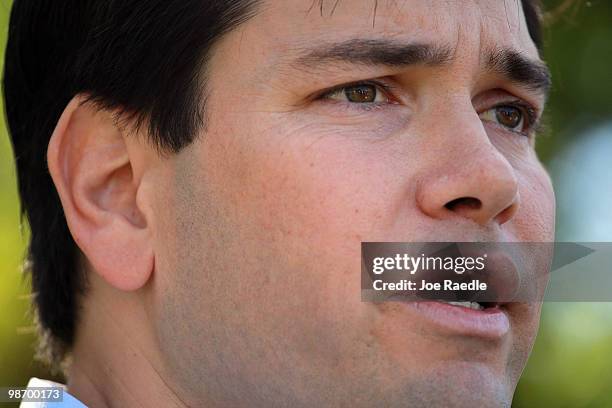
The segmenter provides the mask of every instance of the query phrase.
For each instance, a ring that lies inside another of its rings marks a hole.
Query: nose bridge
[[[466,165],[476,171],[499,166],[503,173],[507,172],[514,174],[512,167],[503,155],[492,143],[482,121],[473,106],[470,96],[460,90],[456,92],[451,92],[435,101],[433,107],[435,113],[424,131],[429,133],[440,148],[441,158],[447,157],[449,161],[455,161],[459,170],[466,169]],[[482,176],[488,176],[487,171]]]
[[[493,221],[502,224],[510,220],[518,208],[519,203],[518,180],[513,167],[504,155],[492,144],[480,119],[472,106],[466,107],[465,99],[461,100],[456,97],[447,99],[450,103],[437,109],[438,115],[446,120],[434,120],[427,130],[436,145],[436,157],[429,161],[433,163],[419,181],[417,196],[418,205],[426,215],[438,219],[463,217],[483,225]]]

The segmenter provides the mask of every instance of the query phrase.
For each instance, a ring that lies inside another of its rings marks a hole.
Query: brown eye
[[[523,132],[526,122],[525,114],[521,108],[509,105],[502,105],[487,110],[479,115],[482,120],[485,121],[496,123],[512,131]]]
[[[344,90],[345,95],[348,101],[354,103],[371,103],[376,101],[377,91],[376,86],[365,84],[360,85],[345,87]]]
[[[515,107],[509,106],[502,106],[496,108],[496,113],[495,111],[497,121],[502,125],[511,129],[516,129],[520,125],[522,125],[523,119],[523,115],[520,109]]]
[[[336,88],[335,90],[329,92],[321,97],[324,99],[329,99],[352,104],[363,104],[361,105],[391,103],[390,99],[387,95],[386,90],[384,86],[372,83],[357,83],[359,84],[348,85]]]

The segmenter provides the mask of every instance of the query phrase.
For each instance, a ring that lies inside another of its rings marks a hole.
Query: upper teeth
[[[464,302],[450,301],[445,301],[443,300],[441,301],[452,305],[464,307],[469,308],[476,310],[481,310],[485,308],[477,302],[462,301]]]

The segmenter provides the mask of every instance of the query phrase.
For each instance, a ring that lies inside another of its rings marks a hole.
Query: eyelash
[[[519,109],[522,113],[525,123],[524,130],[514,130],[500,125],[504,130],[522,135],[530,138],[539,129],[540,125],[539,114],[538,110],[531,105],[519,99],[515,99],[505,102],[501,102],[490,108],[488,110],[504,107],[513,107]],[[320,92],[315,98],[315,100],[323,100],[347,88],[365,85],[370,85],[382,90],[386,98],[392,100],[391,104],[398,104],[397,99],[392,96],[396,89],[394,86],[374,80],[369,80],[365,81],[359,81],[340,85]],[[351,109],[358,109],[364,111],[374,111],[389,103],[369,102],[371,103],[348,103]]]

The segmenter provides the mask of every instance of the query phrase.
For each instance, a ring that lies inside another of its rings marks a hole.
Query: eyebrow
[[[547,95],[551,86],[551,74],[546,64],[538,60],[531,59],[512,49],[498,49],[490,52],[487,62],[487,68],[494,73],[498,74],[507,78],[512,82],[530,89]]]
[[[411,65],[429,65],[433,66],[442,65],[450,62],[452,54],[450,47],[436,46],[425,44],[405,44],[390,40],[368,39],[353,39],[347,41],[323,46],[309,51],[297,59],[297,63],[308,66],[313,66],[321,64],[338,62],[363,65],[380,65],[394,67],[403,67]]]
[[[305,51],[295,60],[299,65],[310,67],[333,63],[340,63],[358,65],[377,65],[398,68],[403,68],[416,65],[431,66],[441,66],[451,64],[455,52],[449,46],[418,43],[409,44],[386,39],[352,39],[343,42],[325,45]],[[550,72],[546,65],[541,61],[529,58],[515,50],[503,48],[489,51],[485,69],[501,76],[518,85],[540,93],[547,94],[551,85],[551,77]]]

